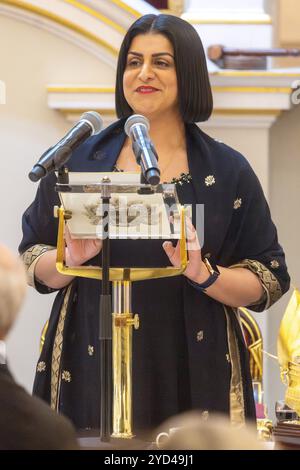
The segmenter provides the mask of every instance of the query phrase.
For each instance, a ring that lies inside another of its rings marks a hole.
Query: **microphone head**
[[[149,121],[145,116],[136,114],[131,116],[127,119],[127,120],[124,127],[125,132],[130,138],[130,133],[132,126],[136,125],[136,124],[140,125],[144,125],[146,128],[148,132],[150,128],[150,124]]]
[[[80,121],[84,121],[88,123],[92,128],[92,134],[90,135],[94,135],[99,134],[103,127],[103,121],[99,113],[98,113],[94,111],[87,111],[89,112],[85,112],[80,118]]]
[[[38,181],[46,175],[46,171],[41,165],[37,164],[36,163],[28,175],[29,179],[33,182],[37,182]]]

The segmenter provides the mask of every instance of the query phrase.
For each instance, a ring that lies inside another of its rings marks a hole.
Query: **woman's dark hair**
[[[123,76],[126,66],[128,51],[134,37],[141,34],[154,33],[161,34],[168,38],[172,45],[174,50],[175,62],[178,86],[178,91],[179,109],[184,122],[197,122],[206,121],[211,115],[213,106],[213,102],[207,67],[205,54],[201,40],[194,27],[185,21],[175,16],[164,14],[157,15],[151,14],[143,16],[133,23],[127,32],[122,43],[120,50],[117,68],[116,85],[116,111],[119,118],[127,117],[132,114],[132,110],[125,99],[123,87]]]

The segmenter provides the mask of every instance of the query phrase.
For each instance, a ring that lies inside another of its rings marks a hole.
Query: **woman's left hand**
[[[196,230],[192,224],[190,219],[186,218],[186,234],[188,254],[188,263],[186,268],[183,274],[188,278],[193,281],[197,283],[201,283],[205,281],[209,277],[209,273],[202,259],[201,254],[201,250]],[[180,265],[180,241],[178,241],[176,247],[173,246],[172,242],[164,242],[163,245],[164,250],[173,266],[178,268]]]

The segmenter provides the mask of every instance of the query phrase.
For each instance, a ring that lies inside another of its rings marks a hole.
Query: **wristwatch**
[[[203,261],[210,275],[207,280],[202,283],[197,283],[193,281],[189,280],[189,283],[196,289],[202,292],[205,292],[207,288],[211,286],[217,279],[220,274],[218,267],[215,264],[213,268],[211,264],[206,257],[205,259],[204,257]]]

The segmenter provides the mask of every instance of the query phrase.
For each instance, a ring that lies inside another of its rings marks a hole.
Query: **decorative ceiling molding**
[[[254,78],[261,77],[275,77],[279,78],[294,77],[299,77],[300,73],[300,68],[286,69],[282,69],[263,70],[259,71],[251,70],[227,70],[221,69],[216,72],[212,73],[212,75],[218,75],[224,77],[256,77]]]
[[[193,24],[224,25],[272,25],[272,18],[266,11],[264,0],[247,2],[232,0],[234,1],[227,0],[227,2],[223,2],[212,0],[208,2],[204,0],[190,0],[185,11],[181,17]]]
[[[260,17],[256,16],[252,16],[252,17],[248,15],[244,17],[242,16],[207,16],[207,17],[197,14],[183,14],[182,18],[191,24],[222,25],[272,25],[272,18],[268,15],[263,15]]]
[[[121,26],[117,23],[101,13],[99,10],[96,10],[87,5],[85,2],[76,0],[64,0],[65,2],[70,4],[79,9],[110,26],[119,32],[123,35],[126,33],[126,29]]]
[[[300,79],[300,68],[295,68],[293,69],[277,69],[262,71],[246,71],[224,70],[220,70],[210,73],[211,86],[242,87],[254,88],[258,92],[258,88],[267,89],[271,92],[278,90],[278,93],[290,93],[290,89],[292,88],[295,81]]]
[[[118,0],[105,0],[97,1],[88,0],[0,0],[0,14],[19,20],[48,31],[65,39],[80,47],[101,59],[112,67],[116,66],[118,51],[125,33],[130,24],[141,14],[157,11],[145,2],[135,1],[140,10],[133,8],[124,1]],[[125,14],[126,24],[121,23]]]
[[[223,110],[215,110],[209,121],[200,123],[200,128],[254,128],[269,129],[282,113],[280,111],[268,110]],[[59,110],[68,122],[73,123],[77,122],[80,118],[84,111],[91,108],[73,109],[68,108]],[[116,120],[117,118],[114,108],[106,109],[100,108],[94,108],[93,110],[99,113],[104,121],[104,125],[107,126]]]
[[[242,110],[242,112],[231,112],[234,110],[229,110],[229,112],[224,112],[220,111],[214,112],[211,118],[206,122],[200,123],[200,127],[204,129],[215,128],[230,128],[239,129],[241,128],[270,129],[271,127],[276,121],[281,114],[279,111],[271,113],[267,112],[261,112],[261,110]]]
[[[262,77],[260,74],[257,78],[264,80],[264,86],[243,86],[250,77],[237,77],[241,86],[228,86],[227,84],[231,77],[219,77],[223,85],[213,86],[214,113],[212,119],[204,126],[226,126],[226,120],[229,127],[243,123],[247,127],[252,126],[254,121],[260,127],[268,127],[277,119],[281,112],[292,108],[291,96],[294,90],[291,86],[273,87],[274,75]],[[86,110],[94,110],[102,114],[107,122],[112,122],[115,118],[115,106],[114,87],[97,87],[84,85],[80,86],[52,85],[47,87],[48,97],[48,106],[52,109],[62,112],[68,120],[74,121]],[[288,85],[289,75],[281,78],[288,81],[282,85]]]
[[[158,11],[149,4],[144,1],[138,0],[127,1],[115,0],[80,0],[80,3],[85,5],[91,8],[96,12],[98,12],[117,23],[126,30],[127,30],[134,21],[139,17],[145,14],[150,13],[158,13]]]

